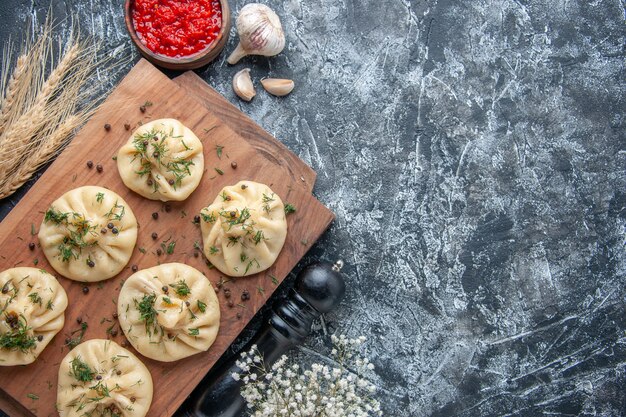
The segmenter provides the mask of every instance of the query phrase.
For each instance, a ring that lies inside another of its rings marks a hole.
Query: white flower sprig
[[[337,366],[331,367],[317,363],[312,364],[310,369],[304,370],[297,364],[287,365],[288,358],[284,355],[268,369],[255,345],[249,352],[242,353],[241,359],[235,363],[241,369],[241,373],[233,373],[232,377],[243,382],[241,394],[254,417],[282,416],[293,417],[361,417],[382,415],[379,402],[373,396],[377,388],[366,377],[374,371],[374,365],[361,355],[362,346],[366,339],[362,336],[356,339],[349,339],[342,335],[338,337],[333,334],[332,339],[334,347],[331,352]]]

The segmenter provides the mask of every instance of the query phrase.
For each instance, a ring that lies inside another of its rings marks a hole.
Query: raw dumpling
[[[134,131],[127,143],[119,150],[117,158],[118,170],[125,185],[132,190],[148,199],[166,201],[181,201],[186,199],[197,187],[202,177],[204,166],[203,146],[194,133],[177,120],[173,119],[159,119],[143,125]]]
[[[116,193],[105,188],[93,186],[85,186],[69,191],[52,203],[46,212],[38,235],[41,246],[48,261],[55,270],[64,276],[73,280],[88,282],[99,281],[113,277],[121,271],[129,261],[137,239],[137,221],[128,204]]]
[[[79,417],[83,416],[102,417],[142,417],[146,415],[151,405],[153,394],[153,384],[151,374],[143,363],[132,353],[110,340],[94,339],[78,345],[65,356],[60,365],[58,377],[57,408],[61,417]]]
[[[218,300],[209,280],[199,271],[192,267],[178,263],[169,263],[138,271],[127,279],[121,289],[117,305],[120,325],[127,338],[136,350],[145,356],[155,360],[171,362],[209,349],[216,337],[220,321],[220,313]]]
[[[64,326],[64,313],[68,303],[66,292],[54,276],[41,269],[26,267],[17,267],[0,272],[0,366],[26,365],[33,362],[52,339]]]
[[[249,181],[241,181],[235,185],[224,187],[212,204],[201,211],[201,226],[205,255],[212,264],[223,273],[232,276],[245,276],[260,272],[268,268],[274,263],[284,244],[287,232],[287,226],[283,202],[267,185]]]

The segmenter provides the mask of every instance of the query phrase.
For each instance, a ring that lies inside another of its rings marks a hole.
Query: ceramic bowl
[[[230,10],[227,0],[220,0],[220,4],[222,9],[222,26],[220,32],[215,40],[207,47],[200,51],[188,56],[178,58],[170,57],[156,53],[147,48],[141,41],[134,28],[131,10],[134,4],[134,0],[126,0],[124,8],[126,26],[132,40],[143,56],[154,64],[165,68],[177,70],[188,70],[198,68],[208,64],[218,56],[226,44],[228,40],[231,25]]]

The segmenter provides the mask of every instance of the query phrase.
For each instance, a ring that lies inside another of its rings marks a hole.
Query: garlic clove
[[[244,6],[241,10],[237,18],[236,25],[240,40],[238,46],[228,58],[227,62],[232,65],[236,63],[245,56],[250,55],[274,56],[281,52],[284,48],[285,44],[285,38],[281,23],[279,18],[274,11],[264,4],[252,3]]]
[[[235,74],[233,78],[233,83],[232,83],[234,92],[242,99],[249,102],[256,94],[250,75],[250,68],[245,68]]]
[[[277,79],[269,78],[261,80],[261,83],[264,89],[271,94],[277,96],[284,96],[289,94],[294,88],[294,81],[287,79]]]

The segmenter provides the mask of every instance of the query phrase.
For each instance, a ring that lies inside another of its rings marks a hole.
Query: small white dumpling
[[[160,119],[144,124],[135,130],[125,145],[120,148],[117,157],[118,170],[125,185],[132,190],[148,199],[166,201],[181,201],[186,199],[196,188],[199,184],[204,170],[204,160],[202,143],[193,132],[179,121],[174,119]]]
[[[219,330],[220,318],[219,302],[210,281],[197,269],[181,263],[168,263],[136,272],[125,281],[118,299],[118,317],[120,326],[127,338],[136,350],[145,356],[155,360],[170,362],[207,350],[213,343]]]
[[[131,417],[143,417],[148,413],[153,397],[153,382],[149,370],[134,354],[110,340],[94,339],[80,344],[68,353],[61,362],[58,377],[57,407],[60,417],[78,417],[85,416],[102,417],[106,416]]]
[[[117,275],[129,261],[137,240],[137,221],[128,204],[115,192],[101,187],[93,186],[84,186],[69,191],[52,203],[46,212],[38,235],[41,246],[49,263],[58,273],[72,280],[87,282],[101,281]]]
[[[64,326],[65,311],[68,304],[67,294],[55,277],[44,270],[27,267],[17,267],[0,272],[0,366],[26,365],[33,362],[52,339]]]
[[[224,274],[238,277],[258,273],[270,267],[276,260],[284,244],[287,232],[287,225],[283,201],[266,185],[250,181],[241,181],[235,185],[224,187],[212,204],[201,211],[201,226],[205,255],[212,264]]]

